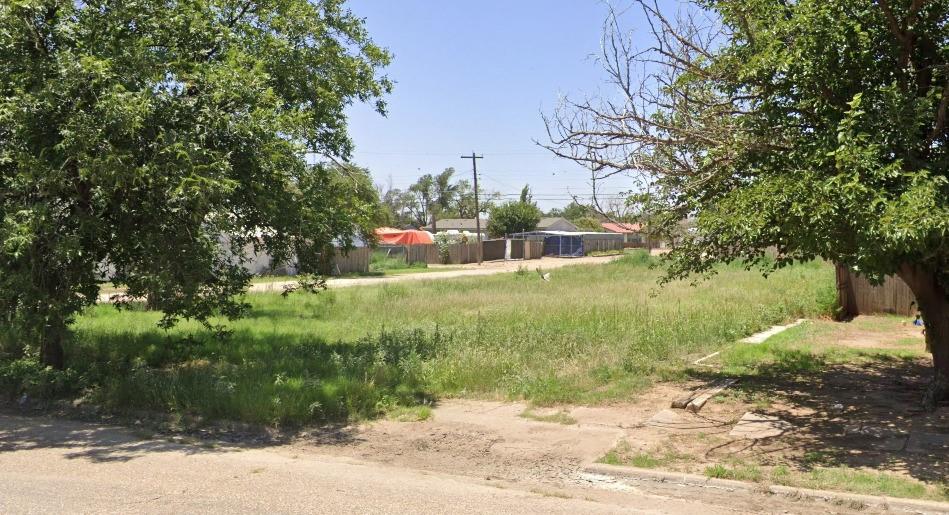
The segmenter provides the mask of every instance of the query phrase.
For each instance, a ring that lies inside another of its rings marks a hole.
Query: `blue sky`
[[[353,162],[370,169],[377,182],[402,188],[413,182],[421,173],[436,173],[451,165],[462,176],[471,177],[471,163],[458,157],[474,151],[485,156],[477,165],[485,189],[513,195],[529,182],[542,209],[566,205],[569,194],[589,195],[588,174],[576,164],[556,158],[532,142],[547,140],[540,112],[551,112],[562,94],[576,95],[593,94],[603,88],[604,76],[593,56],[598,53],[607,7],[597,0],[494,0],[437,2],[433,0],[351,0],[350,7],[356,15],[363,17],[374,40],[395,54],[387,73],[396,83],[394,93],[388,98],[389,114],[384,118],[361,104],[350,109],[350,132],[356,146]],[[631,186],[621,178],[601,188],[606,193],[622,192]]]

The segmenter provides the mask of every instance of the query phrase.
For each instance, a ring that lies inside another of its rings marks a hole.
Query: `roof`
[[[551,226],[557,223],[562,221],[568,224],[573,225],[570,221],[562,217],[542,217],[536,226],[540,229]]]
[[[641,232],[642,228],[641,224],[637,223],[624,223],[606,222],[602,222],[601,225],[604,229],[610,232],[628,234]]]
[[[473,231],[477,230],[476,219],[472,218],[453,218],[449,219],[437,219],[435,224],[438,230],[449,229],[466,230]],[[481,219],[481,228],[484,229],[487,224],[487,220]],[[431,224],[422,229],[432,229]]]

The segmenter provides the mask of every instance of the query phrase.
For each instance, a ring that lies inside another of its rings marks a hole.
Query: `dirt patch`
[[[850,323],[844,324],[835,324],[823,340],[824,344],[859,349],[878,349],[916,351],[923,352],[925,348],[925,339],[921,327],[914,326],[911,320],[891,317],[861,316]]]
[[[297,445],[316,446],[322,452],[426,470],[445,471],[471,476],[512,481],[568,481],[584,464],[592,462],[615,445],[624,435],[617,419],[613,425],[596,422],[596,415],[588,412],[573,424],[539,421],[521,416],[529,406],[522,404],[456,400],[449,400],[435,407],[431,420],[414,423],[380,421],[351,428],[351,435],[340,445],[328,444],[319,432],[302,437]],[[610,414],[623,419],[623,408],[613,408]]]

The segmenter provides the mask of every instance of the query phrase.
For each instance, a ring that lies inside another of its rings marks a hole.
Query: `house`
[[[644,242],[644,237],[642,233],[642,228],[641,224],[637,223],[602,222],[601,225],[605,231],[617,234],[622,234],[624,243],[640,244]]]
[[[540,220],[536,228],[537,231],[557,231],[574,232],[578,231],[578,227],[563,217],[545,217]]]
[[[430,224],[421,229],[431,232],[437,233],[454,231],[459,232],[468,232],[475,233],[477,230],[477,220],[473,218],[454,218],[450,219],[444,219],[436,220],[433,228]],[[481,219],[480,223],[481,231],[485,232],[487,225],[487,220]]]

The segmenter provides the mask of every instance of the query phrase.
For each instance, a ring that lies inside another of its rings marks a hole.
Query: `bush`
[[[59,370],[43,366],[36,358],[27,357],[9,361],[0,362],[0,395],[6,396],[10,400],[14,400],[25,394],[32,398],[45,400],[59,398],[74,394],[80,390],[79,375],[73,369]]]
[[[507,234],[512,234],[534,230],[541,219],[541,212],[535,205],[527,202],[510,202],[494,206],[490,211],[490,217],[486,228],[489,234],[494,237],[501,237]]]

